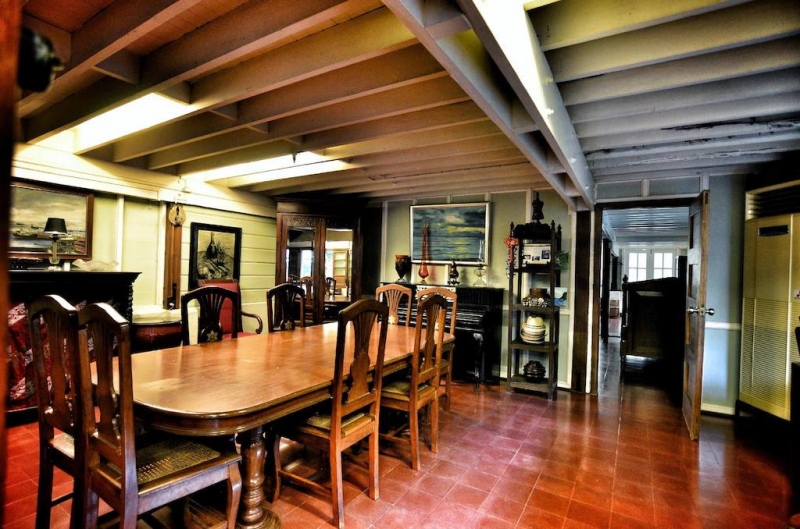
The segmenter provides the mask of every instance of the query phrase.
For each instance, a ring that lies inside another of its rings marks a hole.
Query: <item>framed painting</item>
[[[11,205],[9,229],[9,258],[47,258],[53,247],[53,235],[44,231],[49,220],[57,220],[59,225],[65,228],[65,232],[58,236],[58,255],[63,259],[92,259],[92,245],[93,193],[89,191],[36,184],[18,181],[12,181],[11,186]]]
[[[411,206],[410,218],[411,250],[412,262],[418,263],[423,260],[427,263],[450,263],[454,261],[458,264],[477,264],[481,262],[488,264],[489,202],[479,203]]]
[[[198,279],[239,279],[240,271],[242,229],[238,228],[198,223],[191,223],[191,230],[188,286],[190,290],[198,287]]]

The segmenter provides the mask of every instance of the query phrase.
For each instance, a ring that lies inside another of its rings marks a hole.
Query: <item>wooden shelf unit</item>
[[[538,221],[515,226],[511,223],[510,236],[517,239],[518,243],[513,252],[509,270],[508,323],[508,344],[507,383],[509,391],[522,390],[546,394],[553,401],[556,397],[557,385],[560,309],[555,304],[555,288],[560,286],[560,272],[557,257],[561,249],[561,227],[552,222],[549,226]],[[522,327],[529,316],[540,316],[548,327],[543,342],[533,343],[523,340],[521,336]],[[529,379],[524,374],[524,360],[538,360],[546,367],[545,377],[540,380]],[[548,303],[545,307],[523,303],[533,288],[548,288]]]

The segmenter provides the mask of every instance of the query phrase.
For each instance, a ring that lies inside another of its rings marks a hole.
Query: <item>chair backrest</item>
[[[283,330],[291,330],[298,326],[303,326],[305,317],[305,291],[301,286],[290,283],[284,283],[267,290],[266,296],[267,306],[267,324],[268,332],[273,332]],[[294,316],[295,306],[299,312],[298,321],[295,321]]]
[[[396,284],[387,284],[376,288],[376,298],[380,301],[385,301],[388,307],[388,320],[390,324],[400,324],[398,310],[405,297],[405,299],[407,309],[405,325],[409,326],[411,317],[411,310],[412,291],[410,288]]]
[[[448,333],[453,334],[455,327],[456,329],[457,309],[457,296],[456,292],[442,287],[428,287],[417,291],[417,296],[419,300],[431,294],[438,294],[444,297],[451,309],[448,311],[449,319],[446,329]]]
[[[29,334],[33,353],[34,379],[38,401],[39,429],[40,444],[53,441],[55,428],[72,436],[77,441],[83,407],[80,396],[78,372],[79,362],[78,331],[78,310],[58,295],[48,295],[33,301],[29,307],[28,318]]]
[[[375,300],[363,299],[355,302],[338,313],[338,329],[333,386],[332,391],[333,398],[331,418],[331,433],[338,436],[342,434],[342,418],[359,410],[370,408],[367,412],[377,418],[382,384],[382,377],[387,331],[388,307]],[[370,367],[374,361],[374,375],[370,377]],[[374,332],[378,324],[378,339],[374,340]],[[346,370],[345,363],[348,359],[350,363]]]
[[[94,402],[97,408],[96,413],[84,414],[84,429],[88,434],[87,448],[90,486],[107,502],[111,498],[117,499],[116,509],[120,503],[135,505],[138,500],[138,490],[136,464],[130,336],[130,324],[107,303],[96,303],[88,305],[80,311],[79,345],[81,350],[81,365],[79,370],[83,397],[89,403],[92,399],[92,384],[88,351],[91,346],[95,358],[96,376],[94,394]]]
[[[234,321],[232,306],[229,300],[224,300],[220,315],[220,321],[222,328],[223,334],[231,334],[235,324],[239,333],[243,332],[243,326],[241,314],[242,307],[240,286],[238,280],[231,278],[223,279],[198,279],[199,286],[213,285],[221,287],[236,293],[239,297],[239,311],[240,317]]]
[[[326,291],[326,296],[332,297],[335,295],[337,286],[337,280],[333,277],[325,277]]]
[[[197,343],[220,341],[225,333],[221,321],[221,313],[226,300],[230,302],[233,321],[241,321],[239,294],[220,286],[209,285],[199,287],[181,296],[182,338],[184,344],[190,344],[190,333],[188,304],[192,301],[197,301],[199,305],[197,332]],[[231,338],[238,338],[238,328],[234,325],[230,333]]]
[[[314,294],[313,289],[313,278],[310,276],[302,276],[297,280],[297,284],[303,288],[305,292],[305,301],[307,306],[313,306],[313,298]]]
[[[421,298],[418,305],[411,374],[410,399],[414,401],[420,384],[428,384],[438,388],[439,380],[439,366],[441,362],[442,346],[444,337],[447,302],[444,297],[438,294],[433,293]]]

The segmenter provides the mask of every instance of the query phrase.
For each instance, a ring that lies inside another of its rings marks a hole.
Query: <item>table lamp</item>
[[[58,265],[60,261],[58,254],[58,241],[62,236],[67,234],[67,230],[65,220],[62,218],[51,218],[48,218],[45,226],[44,233],[50,234],[53,241],[51,253],[49,260],[52,266],[49,269],[55,270],[59,269]]]

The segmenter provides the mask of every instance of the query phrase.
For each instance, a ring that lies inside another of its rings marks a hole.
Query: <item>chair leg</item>
[[[369,497],[374,500],[379,499],[379,435],[377,427],[369,438],[369,463]]]
[[[420,470],[420,453],[419,446],[420,442],[419,429],[419,410],[415,409],[413,402],[409,415],[410,444],[411,460],[411,466],[413,470]]]
[[[445,390],[444,397],[445,397],[444,404],[445,402],[444,410],[450,412],[451,396],[452,368],[453,365],[452,360],[452,351],[451,356],[450,362],[447,369],[445,383]]]
[[[431,451],[435,453],[438,452],[438,432],[439,412],[438,399],[434,398],[429,405],[430,407],[430,427],[431,447]]]
[[[333,525],[340,529],[344,529],[345,525],[343,498],[343,480],[342,457],[341,451],[337,450],[332,447],[329,456],[331,490],[333,514]]]
[[[242,481],[238,462],[234,462],[229,465],[229,476],[227,482],[227,499],[226,510],[227,528],[233,528],[236,526],[236,519],[241,497],[241,493]]]
[[[98,495],[93,491],[87,488],[86,499],[85,521],[83,527],[92,528],[97,527],[98,519],[99,499]]]
[[[36,518],[36,526],[45,528],[50,527],[50,522],[52,502],[53,472],[53,465],[47,452],[47,448],[40,451],[40,474],[38,484],[37,509]]]

